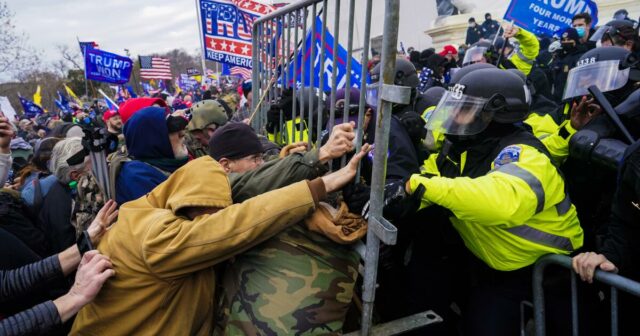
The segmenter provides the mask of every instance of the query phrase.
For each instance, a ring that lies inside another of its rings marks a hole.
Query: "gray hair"
[[[49,169],[56,177],[58,181],[64,184],[68,184],[71,180],[70,173],[73,171],[81,171],[85,169],[87,163],[86,159],[83,163],[77,165],[71,166],[67,163],[67,160],[79,152],[83,149],[82,140],[83,139],[76,137],[65,139],[59,142],[54,146],[49,164]]]

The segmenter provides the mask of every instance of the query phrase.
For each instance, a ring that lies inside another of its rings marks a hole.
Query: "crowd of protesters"
[[[367,64],[371,80],[363,103],[358,89],[340,89],[333,95],[306,88],[277,87],[278,97],[270,102],[264,129],[254,130],[251,81],[172,94],[165,92],[123,100],[115,110],[99,99],[68,110],[15,120],[0,116],[0,229],[2,262],[0,274],[0,334],[146,335],[217,334],[238,335],[335,334],[358,329],[361,261],[353,246],[366,235],[378,109],[381,66],[376,56]],[[634,139],[640,138],[640,40],[636,23],[622,9],[611,22],[594,28],[588,13],[579,13],[557,37],[537,36],[512,24],[499,25],[488,12],[482,25],[470,19],[466,45],[413,51],[396,59],[394,84],[411,88],[410,103],[392,105],[383,214],[399,228],[397,246],[381,246],[375,320],[382,323],[432,308],[445,321],[415,333],[442,335],[513,335],[520,331],[522,301],[531,301],[533,264],[545,254],[571,255],[574,270],[585,283],[581,285],[580,333],[598,335],[607,327],[596,318],[606,307],[603,288],[590,284],[597,269],[640,280],[637,240],[640,236],[640,149]],[[548,292],[548,329],[555,333],[569,333],[571,310],[568,273],[553,270],[544,286]],[[634,335],[633,313],[640,301],[621,295],[621,331]],[[321,132],[309,127],[299,114],[326,122]],[[94,134],[103,134],[106,145],[96,152],[91,146]],[[589,94],[588,85],[597,85],[609,104]],[[610,103],[623,126],[618,125],[605,110]],[[106,184],[97,177],[96,171],[107,172]],[[360,103],[365,105],[363,119],[358,118]]]

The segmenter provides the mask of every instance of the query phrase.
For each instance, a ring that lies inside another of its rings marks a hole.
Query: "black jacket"
[[[639,261],[640,255],[640,204],[640,141],[628,149],[626,158],[621,168],[618,180],[618,186],[613,201],[611,219],[608,226],[608,230],[600,252],[604,255],[619,268],[622,274],[635,280],[640,280],[640,265]]]
[[[498,32],[500,26],[498,22],[494,20],[490,19],[491,20],[485,20],[481,25],[484,39],[488,39],[492,37],[491,36]]]
[[[474,26],[476,27],[468,27],[467,31],[466,36],[465,44],[469,45],[469,46],[479,41],[483,36],[482,28],[478,25]]]
[[[71,189],[67,186],[60,183],[54,183],[44,199],[39,218],[42,227],[51,249],[48,254],[52,254],[59,253],[76,242],[76,231],[71,222],[71,215],[73,203],[73,199]]]
[[[1,303],[21,296],[27,294],[35,288],[43,286],[52,280],[63,277],[62,269],[57,254],[46,259],[22,267],[14,270],[4,271],[0,271],[0,301]],[[0,335],[10,335],[43,334],[51,330],[52,328],[61,324],[61,320],[56,307],[52,301],[47,301],[32,308],[0,321]]]

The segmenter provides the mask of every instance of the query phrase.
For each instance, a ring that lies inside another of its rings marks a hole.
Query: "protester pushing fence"
[[[154,39],[126,49],[91,25],[76,30],[77,47],[58,47],[64,61],[55,65],[62,78],[46,72],[0,74],[0,264],[0,335],[47,334],[96,335],[453,335],[638,334],[634,316],[640,303],[639,229],[640,39],[635,6],[609,15],[610,6],[591,1],[555,1],[511,0],[496,11],[487,2],[437,1],[441,24],[449,14],[460,15],[455,24],[444,27],[431,40],[421,52],[411,45],[404,29],[416,19],[407,15],[427,7],[436,12],[436,2],[385,0],[301,0],[285,3],[259,0],[196,0],[179,9],[160,3],[141,9],[140,21],[153,18]],[[33,65],[34,60],[21,52],[9,53],[26,40],[13,32],[11,5],[0,2],[0,25],[6,28],[6,47],[0,46],[0,70]],[[198,55],[154,46],[184,34],[199,42]],[[113,27],[140,29],[144,24],[113,20]]]

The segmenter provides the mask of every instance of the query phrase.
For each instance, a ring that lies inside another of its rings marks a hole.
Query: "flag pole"
[[[118,104],[117,104],[111,99],[109,97],[102,89],[98,89],[98,92],[107,100],[115,106],[117,110],[119,109]]]
[[[202,26],[202,21],[200,5],[200,0],[195,0],[195,3],[198,21],[199,35],[201,36],[199,37],[200,41],[202,50],[201,49],[202,76],[206,76],[206,69],[205,54],[206,50],[205,47],[203,31]]]

